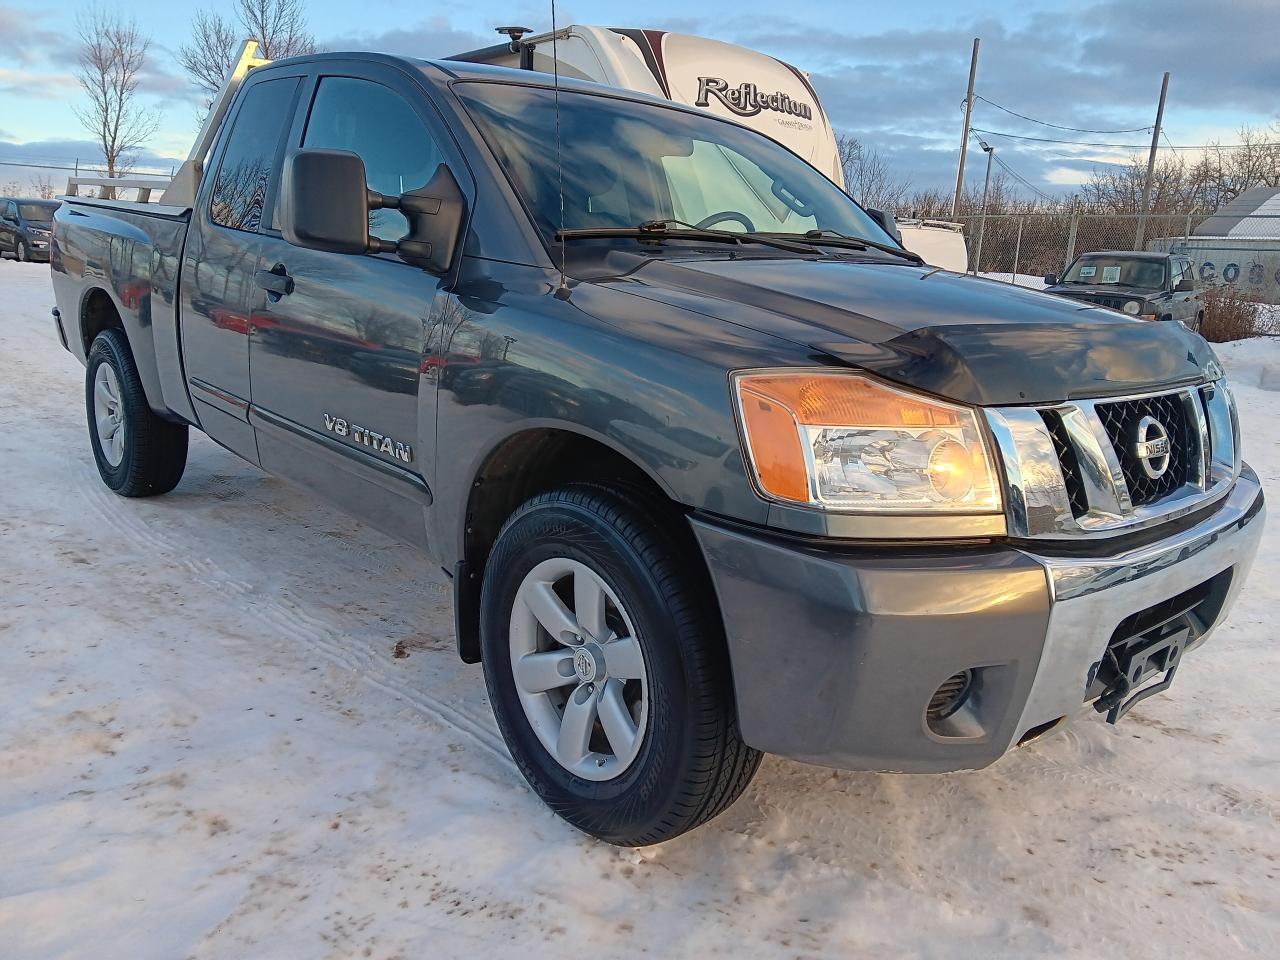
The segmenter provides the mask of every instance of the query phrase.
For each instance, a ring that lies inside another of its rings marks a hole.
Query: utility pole
[[[954,221],[956,217],[962,192],[970,124],[974,95],[974,91],[980,42],[980,38],[974,38],[973,45],[971,63],[966,97],[955,192],[951,209],[951,216]]]
[[[1170,76],[1169,72],[1164,72],[1149,155],[1147,170],[1143,189],[1134,250],[1142,250],[1144,241],[1153,176],[1167,93]]]
[[[980,145],[983,151],[987,153],[987,166],[981,205],[979,227],[973,272],[975,276],[980,269],[987,212],[988,195],[992,166],[995,150],[984,141],[979,140]]]

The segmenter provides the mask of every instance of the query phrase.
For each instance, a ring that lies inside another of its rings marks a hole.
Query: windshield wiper
[[[558,231],[554,239],[561,240],[600,238],[636,238],[643,242],[658,243],[670,239],[700,240],[729,243],[754,243],[797,253],[814,253],[813,245],[756,233],[750,233],[701,228],[687,222],[675,219],[646,221],[634,227],[575,228]],[[670,229],[674,225],[680,229]]]
[[[819,244],[856,249],[874,249],[895,255],[921,266],[927,265],[922,257],[903,248],[860,237],[854,237],[829,229],[813,229],[802,234],[768,234],[772,237],[801,237]]]

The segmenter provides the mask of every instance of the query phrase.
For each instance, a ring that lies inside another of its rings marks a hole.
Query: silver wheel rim
[[[123,459],[126,431],[118,381],[113,369],[108,363],[102,363],[97,368],[94,385],[94,417],[100,446],[104,457],[112,467],[118,466]]]
[[[517,591],[511,615],[509,638],[512,670],[518,696],[529,723],[544,748],[563,768],[584,779],[603,782],[621,775],[634,761],[643,743],[649,703],[647,677],[643,654],[630,617],[609,585],[587,565],[564,557],[539,562],[525,577]]]

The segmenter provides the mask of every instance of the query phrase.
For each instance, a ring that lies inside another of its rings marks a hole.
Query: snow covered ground
[[[1239,608],[1166,693],[1143,702],[1117,729],[1087,715],[1056,738],[1019,750],[984,772],[936,777],[851,774],[768,758],[744,799],[706,828],[659,847],[627,852],[586,839],[559,821],[525,788],[492,723],[480,671],[455,659],[447,582],[423,559],[194,435],[187,476],[173,495],[148,501],[121,501],[98,483],[86,436],[81,366],[55,342],[47,267],[0,262],[0,955],[6,960],[224,958],[634,957],[1274,957],[1280,954],[1280,764],[1277,620],[1280,533],[1274,523]],[[1247,455],[1280,503],[1280,393],[1240,386]],[[1234,343],[1221,351],[1228,366],[1280,359],[1280,343]]]

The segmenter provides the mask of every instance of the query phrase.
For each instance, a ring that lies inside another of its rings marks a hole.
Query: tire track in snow
[[[492,755],[504,769],[519,774],[487,711],[480,716],[460,705],[449,704],[382,668],[386,654],[357,636],[336,630],[330,622],[314,615],[286,587],[267,592],[233,574],[208,557],[193,556],[190,551],[196,544],[186,537],[176,538],[136,513],[151,506],[125,500],[102,488],[95,468],[90,475],[76,478],[81,495],[100,522],[123,540],[143,547],[151,560],[162,558],[188,571],[192,580],[208,590],[231,595],[253,609],[254,617],[290,641],[303,644],[330,663],[353,674],[380,691],[394,695],[418,713],[449,728],[456,729]],[[290,539],[302,547],[315,530],[301,530],[285,511],[269,511],[290,524]],[[188,520],[184,517],[177,529],[184,529]],[[438,590],[441,584],[431,580],[431,588]],[[326,542],[338,542],[340,538],[325,537]],[[254,498],[237,499],[238,505]],[[280,530],[270,534],[279,538]]]

